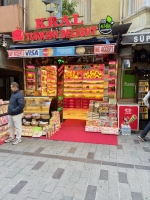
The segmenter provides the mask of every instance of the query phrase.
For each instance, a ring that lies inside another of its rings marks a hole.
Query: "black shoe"
[[[145,138],[143,138],[140,136],[137,137],[143,142],[146,142],[148,140]]]

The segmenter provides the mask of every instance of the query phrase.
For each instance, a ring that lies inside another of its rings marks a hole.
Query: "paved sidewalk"
[[[23,142],[16,146],[9,144],[0,145],[0,199],[5,200],[30,200],[34,199],[43,200],[150,200],[150,141],[146,143],[139,142],[137,135],[127,136],[119,136],[119,143],[118,147],[114,146],[92,144],[65,142],[23,138]]]

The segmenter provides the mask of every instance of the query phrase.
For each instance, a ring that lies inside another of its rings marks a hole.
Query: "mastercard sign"
[[[49,57],[53,56],[54,52],[52,48],[47,48],[43,49],[43,50],[42,54],[43,52],[43,57]]]

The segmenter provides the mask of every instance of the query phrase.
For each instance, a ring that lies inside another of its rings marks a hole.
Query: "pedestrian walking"
[[[11,84],[11,88],[12,94],[9,102],[8,111],[8,121],[10,136],[6,141],[5,139],[5,143],[8,143],[13,142],[13,145],[16,145],[21,142],[22,128],[22,118],[24,106],[25,104],[24,97],[20,90],[19,91],[19,87],[18,83],[14,82],[12,83]],[[16,141],[15,138],[15,129],[16,131]]]
[[[140,135],[140,136],[137,137],[143,142],[146,142],[147,141],[146,137],[148,133],[150,130],[150,120],[147,125],[144,129]],[[144,104],[149,108],[150,108],[150,90],[143,99]]]

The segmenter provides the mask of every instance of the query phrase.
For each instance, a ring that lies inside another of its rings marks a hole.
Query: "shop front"
[[[8,58],[23,58],[25,62],[24,75],[24,92],[26,101],[26,105],[24,110],[23,125],[23,136],[42,137],[53,139],[56,134],[61,135],[57,140],[61,140],[63,135],[64,125],[69,126],[73,125],[69,131],[74,133],[80,139],[79,134],[83,131],[84,137],[82,143],[89,133],[93,133],[88,142],[96,135],[95,143],[97,143],[96,139],[101,140],[101,135],[107,135],[108,134],[113,136],[118,135],[117,110],[116,106],[118,65],[116,50],[116,42],[114,38],[95,38],[97,28],[93,26],[86,28],[82,27],[83,22],[78,20],[78,15],[74,15],[73,20],[74,26],[79,26],[76,30],[64,29],[46,32],[25,33],[21,30],[18,29],[13,32],[14,41],[24,41],[24,39],[32,41],[44,39],[44,37],[53,37],[48,39],[57,39],[54,41],[28,44],[12,45],[8,52]],[[46,25],[41,19],[36,21],[36,29],[42,28],[44,29],[53,27],[58,28],[65,26],[63,25],[71,26],[69,19],[64,16],[61,22],[61,26],[56,23],[55,18],[49,18],[45,20],[49,23]],[[77,37],[77,36],[82,38],[85,36],[89,36],[92,38],[88,39],[72,40],[71,38]],[[76,132],[79,124],[82,125],[82,130],[78,135]],[[100,26],[101,32],[109,23],[103,21],[103,26]],[[71,40],[57,40],[58,38],[69,39]],[[66,140],[69,141],[80,141],[72,138],[72,140]],[[111,144],[106,137],[105,142]],[[115,136],[115,143],[118,143]],[[110,20],[110,16],[106,19]],[[67,120],[75,120],[73,122]],[[81,119],[82,123],[78,123]]]
[[[137,117],[138,119],[139,126],[139,130],[143,130],[148,122],[150,118],[150,116],[149,109],[145,105],[143,101],[144,96],[148,93],[149,89],[150,77],[150,65],[149,61],[150,59],[149,54],[150,50],[149,47],[150,39],[150,35],[147,31],[146,33],[139,33],[127,34],[123,36],[122,43],[122,48],[125,50],[130,48],[131,50],[130,56],[128,53],[128,56],[122,57],[122,98],[127,101],[128,98],[129,103],[134,103],[139,106],[139,113]],[[128,52],[129,53],[127,50],[126,53]]]

